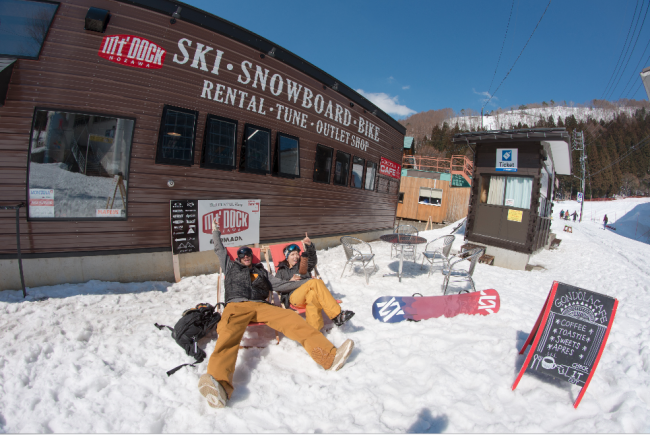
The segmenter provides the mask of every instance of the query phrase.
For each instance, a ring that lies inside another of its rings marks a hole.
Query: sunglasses
[[[292,252],[296,251],[300,254],[301,250],[299,246],[295,244],[291,244],[284,249],[285,258]]]
[[[237,251],[237,255],[239,259],[241,259],[246,256],[248,256],[252,258],[252,253],[253,255],[252,249],[247,247],[242,247]]]

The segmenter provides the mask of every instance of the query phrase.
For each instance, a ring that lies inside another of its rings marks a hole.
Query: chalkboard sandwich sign
[[[527,368],[564,380],[582,387],[573,407],[577,408],[589,384],[599,362],[610,332],[619,301],[611,297],[555,281],[539,316],[519,354],[523,354],[528,345],[533,344],[513,385],[512,390],[516,388]]]

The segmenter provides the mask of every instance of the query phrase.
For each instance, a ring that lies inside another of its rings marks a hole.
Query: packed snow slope
[[[577,202],[556,203],[553,229],[562,241],[557,250],[539,252],[530,262],[545,268],[537,272],[515,271],[479,264],[473,276],[479,289],[496,288],[501,296],[501,311],[490,316],[460,316],[384,325],[371,317],[371,304],[383,295],[441,295],[442,274],[438,271],[427,277],[427,270],[406,261],[403,282],[382,275],[397,268],[397,260],[390,257],[390,246],[380,241],[371,244],[378,265],[367,286],[360,266],[341,274],[345,258],[342,248],[319,251],[319,269],[329,289],[356,315],[346,326],[325,333],[336,346],[350,337],[357,345],[346,365],[339,372],[327,372],[318,367],[298,344],[284,337],[277,346],[266,326],[249,328],[249,339],[267,346],[240,350],[234,381],[236,390],[226,409],[212,410],[197,390],[198,377],[205,372],[207,360],[195,368],[185,367],[169,378],[164,372],[184,362],[191,362],[167,331],[155,329],[154,322],[173,325],[184,310],[200,302],[216,302],[217,275],[188,277],[175,284],[164,282],[127,283],[99,282],[28,289],[29,296],[24,300],[20,291],[0,291],[0,431],[11,432],[484,432],[646,432],[650,430],[650,245],[630,237],[637,210],[647,223],[649,200],[632,199],[603,203],[587,203],[584,213],[617,213],[616,231],[604,230],[596,218],[570,223],[573,233],[561,231],[567,223],[558,219],[560,209],[578,210]],[[517,353],[533,326],[554,280],[616,297],[620,302],[608,343],[587,392],[577,411],[572,405],[579,391],[568,383],[528,371],[514,392],[510,389],[525,358]],[[429,240],[452,231],[450,226],[421,234]],[[210,355],[215,343],[214,336],[201,342]],[[454,248],[463,243],[458,236]]]

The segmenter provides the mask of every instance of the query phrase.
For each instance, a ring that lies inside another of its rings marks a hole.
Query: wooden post
[[[173,255],[173,268],[174,272],[175,282],[180,282],[181,278],[180,273],[180,269],[178,255]]]

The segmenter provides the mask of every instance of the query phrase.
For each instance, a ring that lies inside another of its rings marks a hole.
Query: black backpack
[[[167,372],[168,377],[184,366],[189,365],[193,367],[205,359],[206,353],[198,347],[198,341],[210,332],[214,331],[221,317],[220,313],[215,311],[215,307],[207,303],[199,303],[195,308],[191,308],[183,312],[181,319],[175,324],[174,328],[164,325],[154,324],[160,331],[165,327],[172,331],[172,337],[185,351],[187,355],[195,358],[195,362],[190,364],[183,364]],[[216,305],[225,305],[221,303]]]

